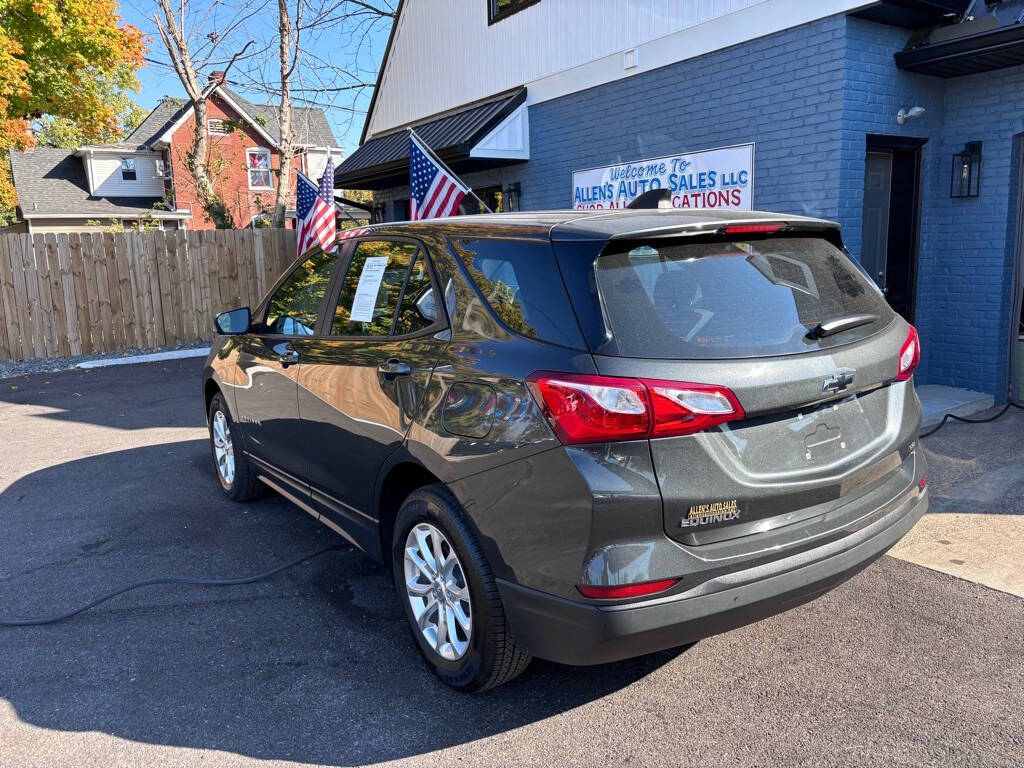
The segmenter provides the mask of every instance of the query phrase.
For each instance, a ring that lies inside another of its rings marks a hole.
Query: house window
[[[227,133],[224,120],[220,119],[209,119],[207,125],[208,134],[213,135],[226,135]]]
[[[487,0],[488,4],[488,23],[491,24],[508,17],[527,7],[539,2],[541,0]]]
[[[271,166],[270,150],[265,148],[253,148],[247,150],[247,165],[250,189],[272,189]]]
[[[134,181],[137,179],[136,166],[136,162],[134,158],[123,157],[121,160],[121,176],[123,181]]]

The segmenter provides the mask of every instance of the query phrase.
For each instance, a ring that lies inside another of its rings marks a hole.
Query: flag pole
[[[344,206],[344,203],[340,202],[336,198],[334,199],[336,210],[337,211],[344,214],[352,221],[358,225],[360,221],[354,217]]]
[[[477,200],[482,207],[489,213],[494,213],[485,202],[472,190],[471,186],[462,181],[460,177],[451,170],[414,130],[411,126],[407,128],[411,138],[415,138],[417,142],[431,157],[436,162],[450,175],[464,185],[472,197]]]

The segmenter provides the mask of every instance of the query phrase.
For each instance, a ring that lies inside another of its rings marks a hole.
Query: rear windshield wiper
[[[829,319],[820,322],[806,333],[808,338],[815,339],[826,337],[850,329],[873,323],[879,319],[876,314],[859,314]]]

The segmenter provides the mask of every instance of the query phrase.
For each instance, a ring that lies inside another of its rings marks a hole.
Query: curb
[[[209,355],[210,347],[188,349],[146,354],[127,357],[109,358],[101,358],[80,362],[74,367],[82,369],[102,368],[112,366],[137,364],[179,359],[203,357]]]

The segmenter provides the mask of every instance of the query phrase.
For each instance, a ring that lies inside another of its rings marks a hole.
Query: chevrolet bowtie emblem
[[[838,393],[847,389],[854,382],[854,371],[841,371],[824,380],[822,386],[822,392],[831,392]]]

